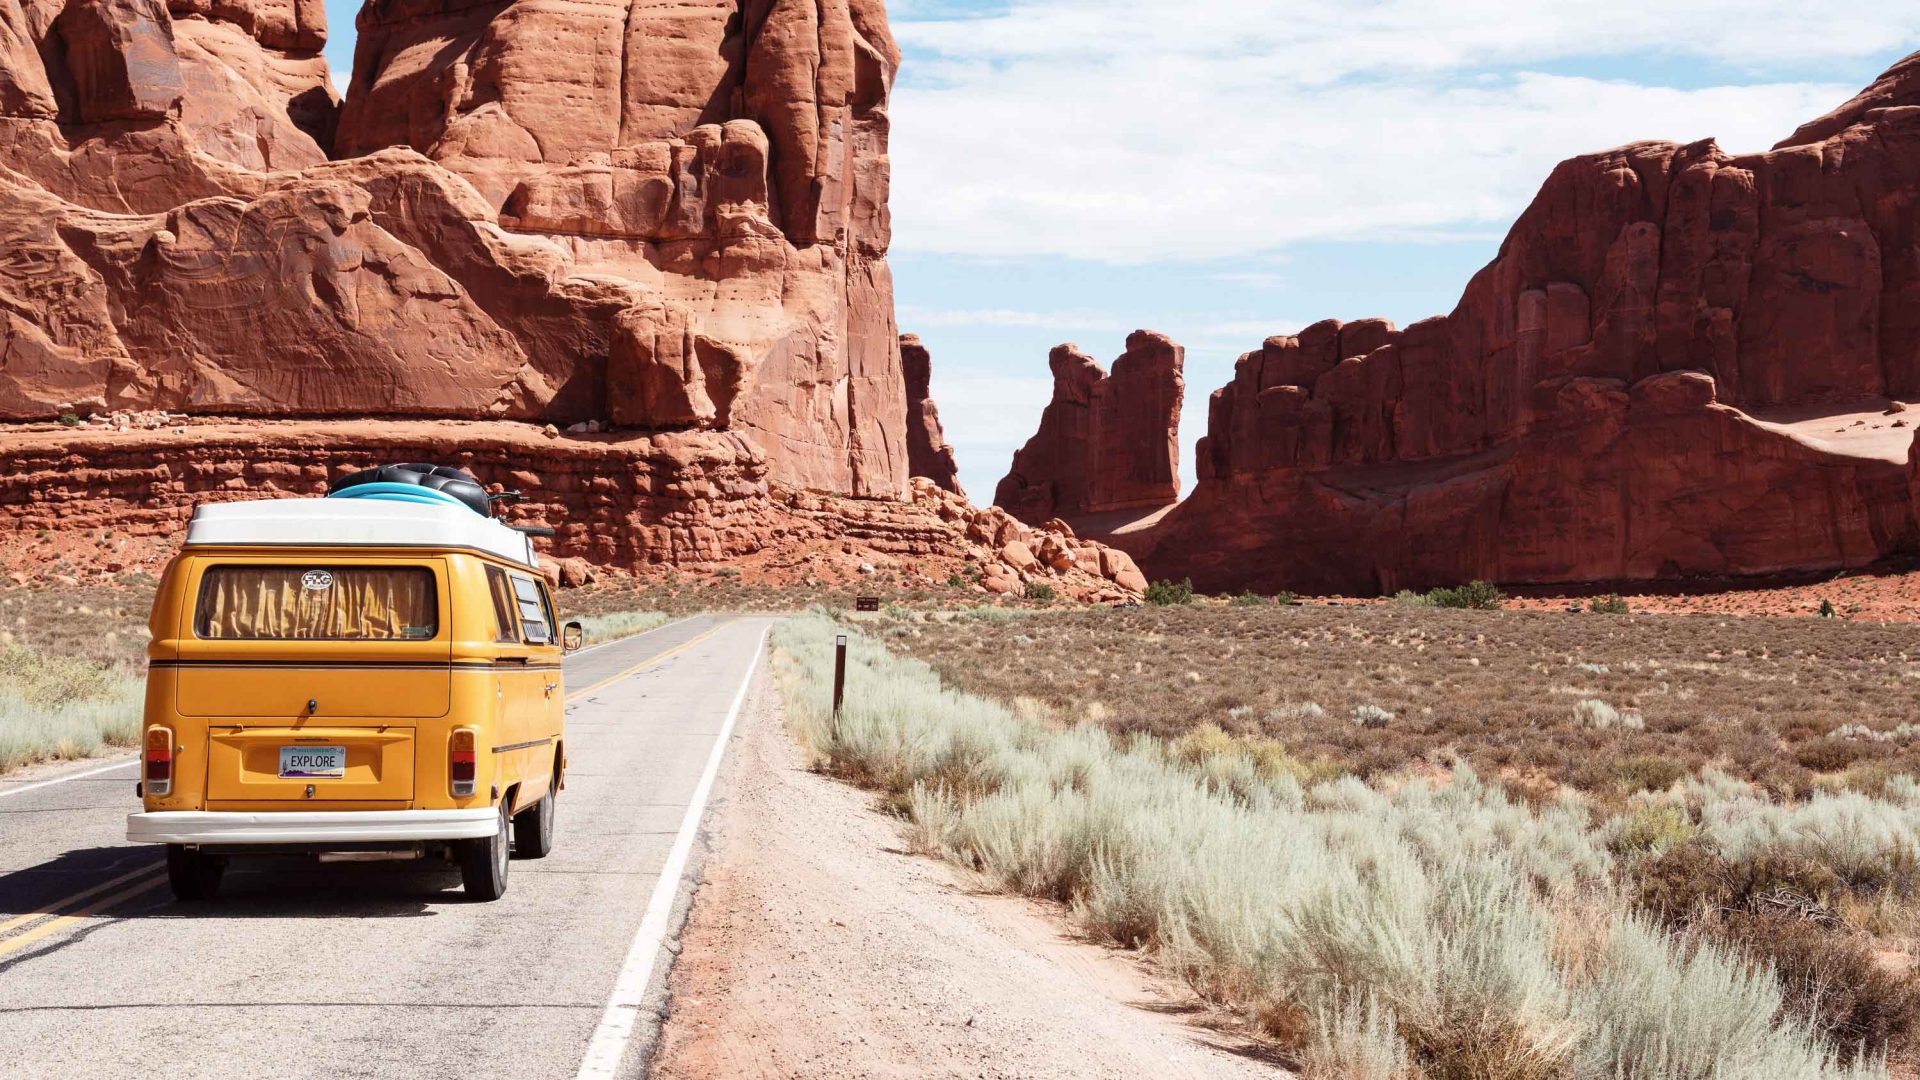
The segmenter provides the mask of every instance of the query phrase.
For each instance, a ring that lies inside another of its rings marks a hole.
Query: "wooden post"
[[[844,693],[848,637],[842,634],[836,636],[836,652],[833,697],[833,715],[836,719],[840,714],[844,698]]]

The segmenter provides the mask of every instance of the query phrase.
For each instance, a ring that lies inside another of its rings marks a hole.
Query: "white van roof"
[[[373,499],[269,499],[253,501],[204,504],[196,508],[189,524],[185,546],[386,547],[468,548],[483,551],[535,569],[540,563],[529,536],[455,504],[443,506]]]

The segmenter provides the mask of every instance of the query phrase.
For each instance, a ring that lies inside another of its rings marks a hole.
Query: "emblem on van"
[[[303,574],[301,581],[304,589],[310,591],[321,591],[331,588],[334,583],[334,577],[330,572],[323,570],[312,570]]]

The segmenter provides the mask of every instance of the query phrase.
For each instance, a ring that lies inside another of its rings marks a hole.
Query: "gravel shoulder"
[[[712,850],[685,929],[669,988],[670,1005],[651,1075],[662,1080],[705,1078],[928,1078],[1287,1077],[1233,1037],[1201,1025],[1205,1015],[1189,995],[1125,953],[1070,939],[1063,923],[1040,903],[980,892],[951,866],[904,852],[897,824],[872,809],[867,794],[809,771],[786,729],[770,682],[742,720],[725,804],[712,808]]]

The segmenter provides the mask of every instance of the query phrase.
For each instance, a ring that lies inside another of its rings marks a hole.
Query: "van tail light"
[[[456,797],[471,797],[477,789],[477,752],[476,733],[472,728],[460,727],[452,730],[449,748],[449,774],[451,794]]]
[[[144,755],[144,793],[149,796],[165,796],[170,794],[173,776],[174,758],[174,734],[171,729],[163,727],[151,727],[146,731]]]

